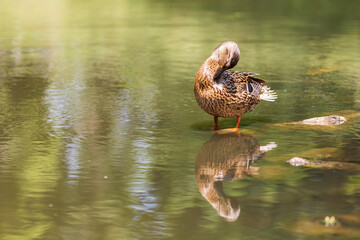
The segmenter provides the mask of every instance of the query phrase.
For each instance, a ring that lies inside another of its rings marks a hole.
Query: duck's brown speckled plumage
[[[226,70],[235,66],[239,60],[240,52],[235,42],[224,42],[217,47],[211,56],[203,63],[196,76],[194,88],[195,97],[200,107],[206,112],[216,117],[240,117],[246,113],[252,111],[254,108],[260,101],[262,95],[268,94],[268,99],[263,99],[273,101],[276,97],[275,93],[271,92],[267,87],[262,85],[267,82],[262,79],[255,77],[255,73],[240,72]]]
[[[218,134],[216,133],[201,147],[197,154],[195,162],[195,173],[197,186],[202,196],[210,203],[220,216],[224,217],[227,221],[235,221],[238,217],[240,213],[240,205],[237,199],[226,195],[223,189],[223,182],[229,182],[242,179],[244,176],[258,173],[259,168],[250,166],[266,154],[265,153],[278,146],[274,143],[270,143],[264,146],[260,146],[260,142],[251,135],[242,133]]]

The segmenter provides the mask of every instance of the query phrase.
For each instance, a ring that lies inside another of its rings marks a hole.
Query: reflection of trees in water
[[[61,153],[61,140],[53,137],[53,133],[47,119],[49,112],[44,100],[49,83],[48,72],[49,64],[46,59],[47,55],[40,49],[30,49],[22,46],[24,39],[18,36],[13,36],[12,47],[7,51],[2,51],[0,59],[0,81],[0,86],[2,90],[0,94],[0,109],[1,113],[0,122],[0,133],[1,137],[0,144],[0,188],[3,193],[0,200],[1,204],[1,213],[0,222],[5,223],[0,229],[0,239],[12,239],[22,237],[30,239],[39,239],[45,230],[54,225],[52,211],[45,211],[53,207],[55,191],[57,184],[61,178],[61,163],[57,160]]]
[[[232,181],[240,179],[246,174],[253,174],[258,171],[258,167],[251,167],[251,164],[263,156],[265,152],[277,146],[273,143],[271,143],[266,146],[262,147],[258,141],[251,135],[247,134],[215,134],[201,147],[196,157],[195,168],[196,181],[200,192],[205,199],[210,203],[220,216],[229,221],[235,221],[238,217],[240,213],[240,205],[236,198],[226,196],[223,190],[223,181]]]
[[[97,211],[91,211],[98,206],[102,206],[101,212],[109,218],[113,216],[106,209],[111,208],[100,204],[103,191],[114,190],[108,195],[117,194],[117,189],[127,189],[125,195],[132,199],[132,206],[148,206],[152,212],[156,205],[157,198],[151,195],[152,184],[147,178],[151,170],[150,165],[153,159],[150,153],[151,145],[149,138],[153,134],[152,130],[157,123],[157,84],[151,82],[143,75],[139,78],[137,71],[126,71],[129,67],[114,61],[98,60],[107,52],[101,51],[95,58],[87,52],[88,48],[64,49],[53,47],[57,43],[56,32],[63,38],[69,37],[54,27],[54,32],[42,38],[43,42],[49,42],[50,47],[27,47],[33,43],[31,39],[16,38],[18,33],[14,32],[13,48],[0,49],[0,107],[2,114],[0,118],[0,131],[2,138],[0,148],[0,166],[10,170],[0,173],[2,179],[8,179],[0,184],[0,189],[10,193],[3,196],[4,205],[1,210],[7,209],[3,216],[7,221],[6,227],[0,229],[0,239],[2,229],[19,229],[22,235],[28,235],[38,229],[36,237],[46,238],[45,230],[57,226],[48,210],[49,206],[61,208],[63,212],[72,212],[74,206],[87,212],[87,217],[75,214],[70,218],[66,216],[68,222],[90,221]],[[106,176],[112,177],[125,175],[129,178],[137,181],[119,181],[114,189],[110,188],[108,181],[100,181]],[[132,52],[127,46],[132,42],[127,38],[120,44],[125,50],[118,49],[121,53],[121,59],[127,59]],[[81,39],[85,44],[96,40],[97,34],[84,34]],[[135,212],[143,218],[149,212],[142,209]],[[58,195],[65,196],[72,195],[71,199],[64,201]],[[150,72],[151,66],[140,67],[145,72]],[[76,226],[87,233],[86,226]],[[9,233],[6,238],[12,238],[14,233]],[[133,212],[129,211],[126,216],[132,216]],[[121,165],[121,169],[110,167]],[[95,179],[89,186],[89,179]],[[32,227],[24,228],[30,222]],[[144,88],[152,90],[143,92]],[[64,216],[56,216],[59,220]],[[124,234],[122,225],[120,232]],[[125,216],[122,212],[117,215]],[[125,79],[128,86],[124,86]],[[13,199],[17,199],[15,205]]]

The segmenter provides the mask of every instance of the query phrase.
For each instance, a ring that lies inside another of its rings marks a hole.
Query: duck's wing
[[[251,93],[256,96],[260,95],[263,87],[262,84],[266,83],[266,81],[262,79],[253,76],[259,74],[246,72],[228,71],[224,71],[223,74],[224,80],[225,78],[228,83],[230,83],[234,85],[239,85],[242,89],[248,91],[246,92]]]
[[[256,75],[260,75],[261,74],[250,72],[239,72],[245,75],[256,76]]]
[[[253,76],[259,75],[261,75],[256,73],[250,72],[239,72],[245,75],[247,75],[253,80],[261,84],[263,84],[267,83],[267,81],[263,79],[256,77]]]

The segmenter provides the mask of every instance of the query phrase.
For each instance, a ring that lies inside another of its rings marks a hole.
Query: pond
[[[356,1],[263,0],[219,1],[192,0],[176,1],[165,0],[113,1],[58,0],[6,1],[0,3],[0,239],[107,239],[360,239],[360,3]],[[219,119],[220,132],[213,132],[213,118],[198,107],[193,94],[194,80],[197,70],[218,44],[226,40],[233,40],[240,46],[241,58],[234,70],[258,72],[278,94],[276,102],[262,102],[250,113],[243,116],[238,133],[223,131],[235,126],[236,118]],[[325,115],[340,115],[349,119],[344,124],[335,126],[312,126],[292,125],[288,123]],[[293,157],[302,157],[322,164],[311,166],[293,166],[286,162]]]

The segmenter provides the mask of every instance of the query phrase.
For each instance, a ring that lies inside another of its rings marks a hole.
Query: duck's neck
[[[217,79],[221,73],[222,71],[222,69],[218,62],[214,60],[214,59],[210,57],[205,61],[199,70],[196,78],[198,80],[199,84],[206,86],[215,84]]]

